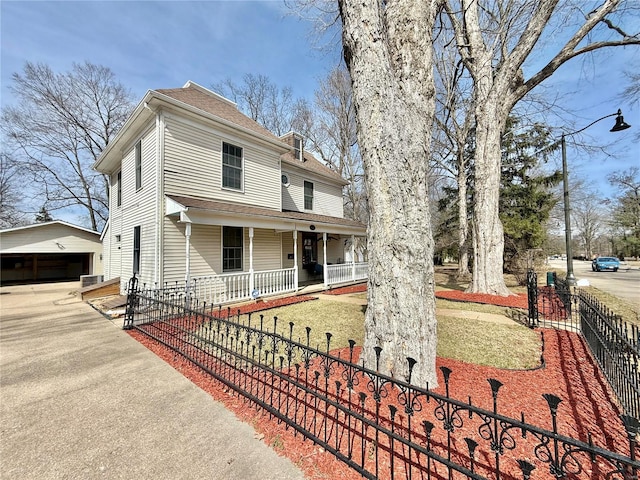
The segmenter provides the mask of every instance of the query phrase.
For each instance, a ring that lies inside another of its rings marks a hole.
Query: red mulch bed
[[[495,378],[502,383],[498,396],[499,412],[503,415],[518,419],[523,411],[527,423],[551,430],[551,418],[547,404],[541,394],[552,393],[562,399],[558,411],[558,430],[561,434],[586,441],[589,433],[597,446],[628,455],[628,441],[613,394],[580,335],[566,331],[545,329],[539,330],[544,337],[544,366],[535,370],[513,371],[475,365],[449,359],[437,358],[437,366],[452,369],[449,387],[449,396],[466,401],[472,396],[473,404],[491,411],[493,399],[487,378]],[[158,355],[217,400],[222,402],[242,420],[253,425],[259,438],[300,467],[308,479],[354,479],[363,478],[332,455],[310,441],[306,441],[265,412],[259,410],[180,356],[137,332],[131,330],[131,335]],[[602,464],[585,462],[582,466],[588,468],[581,475],[569,478],[603,479]],[[510,453],[502,465],[505,479],[523,478]],[[533,471],[531,479],[552,478],[547,467],[542,466]],[[444,394],[445,387],[442,375],[438,370],[440,386],[434,392]],[[424,404],[424,413],[432,412],[435,404]],[[517,458],[532,458],[532,451],[523,452]],[[461,439],[466,434],[457,429],[456,438]],[[517,434],[516,439],[519,448],[524,444]],[[399,423],[403,423],[403,412],[399,411]],[[513,464],[513,470],[508,470],[507,463]],[[441,423],[436,420],[435,424],[441,429]],[[418,425],[419,415],[413,425]],[[341,351],[343,359],[347,353]],[[401,474],[394,478],[405,478]]]
[[[228,318],[229,316],[242,315],[271,309],[275,308],[313,300],[317,300],[317,297],[307,296],[300,295],[302,296],[296,296],[284,297],[271,300],[258,300],[252,303],[242,305],[234,307],[221,308],[216,315],[222,318]]]
[[[449,300],[467,302],[486,304],[508,307],[527,309],[528,305],[527,295],[526,293],[510,295],[505,297],[503,296],[475,293],[467,293],[463,291],[455,290],[447,290],[443,291],[436,291],[436,297]]]
[[[326,294],[331,295],[338,295],[358,293],[367,292],[367,286],[366,282],[361,284],[355,285],[342,287],[331,289],[325,292]]]

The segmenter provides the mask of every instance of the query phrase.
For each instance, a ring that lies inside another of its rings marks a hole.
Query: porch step
[[[96,298],[120,294],[120,277],[119,277],[92,285],[81,288],[77,291],[83,301]]]

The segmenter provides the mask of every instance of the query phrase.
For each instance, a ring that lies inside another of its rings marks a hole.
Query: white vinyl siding
[[[341,186],[332,185],[321,180],[320,177],[300,175],[300,172],[287,171],[283,169],[282,173],[288,176],[290,184],[287,187],[281,184],[282,196],[282,206],[283,210],[288,210],[302,212],[306,211],[317,214],[343,218],[343,199]],[[304,205],[304,181],[308,181],[313,183],[313,210],[305,210]]]
[[[115,254],[120,256],[120,272],[111,271],[112,277],[120,276],[122,289],[126,288],[127,282],[133,273],[133,253],[134,227],[140,226],[141,243],[139,281],[148,285],[153,284],[155,277],[155,265],[156,253],[155,249],[157,230],[155,223],[156,211],[156,134],[155,121],[143,134],[140,138],[136,139],[124,153],[121,170],[122,192],[122,206],[111,211],[111,232],[114,241],[116,235],[121,235],[120,249],[117,253],[112,249]],[[136,144],[140,140],[141,154],[142,185],[140,189],[136,189]]]
[[[279,154],[250,144],[245,141],[195,123],[183,121],[167,115],[165,122],[165,195],[187,195],[221,201],[227,201],[279,210],[281,206]],[[241,192],[222,187],[222,149],[223,141],[243,149],[243,188]]]
[[[253,265],[254,271],[274,270],[282,268],[281,254],[282,250],[282,246],[281,235],[272,230],[266,229],[254,229],[253,250]],[[249,253],[249,247],[248,228],[245,228],[245,247],[246,269],[248,271]]]
[[[116,235],[121,235],[123,214],[122,208],[118,205],[117,190],[122,187],[122,179],[121,170],[115,174],[111,176],[111,194],[109,200],[109,225],[108,230],[104,235],[103,245],[104,249],[104,263],[105,267],[104,276],[105,280],[121,277],[121,242],[115,242]]]
[[[282,244],[282,268],[292,268],[294,265],[294,258],[289,258],[289,254],[294,254],[293,232],[281,232]]]
[[[206,276],[225,273],[222,270],[222,227],[217,225],[203,225],[193,224],[190,239],[190,277]],[[165,239],[164,243],[165,251],[163,267],[164,281],[170,283],[184,281],[186,272],[185,243],[185,224],[178,222],[174,219],[165,216]],[[254,229],[254,271],[272,270],[281,268],[282,260],[281,235],[272,230],[264,229]],[[247,272],[249,268],[249,229],[244,227],[243,246],[243,271]]]

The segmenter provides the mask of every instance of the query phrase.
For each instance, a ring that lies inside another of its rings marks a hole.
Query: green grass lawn
[[[515,323],[506,325],[484,321],[459,318],[447,315],[438,317],[438,342],[437,353],[440,357],[451,358],[471,363],[502,368],[517,369],[532,368],[539,364],[541,347],[540,336],[528,328]],[[273,330],[273,316],[278,317],[278,334],[289,337],[289,322],[294,322],[293,339],[306,344],[306,326],[311,327],[310,338],[310,346],[325,351],[327,346],[326,332],[332,332],[330,350],[348,346],[348,340],[353,339],[357,345],[362,345],[364,336],[364,307],[357,305],[328,300],[315,300],[274,309],[262,312],[264,325]],[[463,309],[503,315],[507,309],[500,307],[438,300],[438,308]],[[252,314],[252,325],[259,321],[259,314]]]

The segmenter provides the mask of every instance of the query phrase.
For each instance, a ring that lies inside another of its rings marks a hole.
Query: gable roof
[[[132,135],[155,115],[155,106],[164,104],[183,109],[201,115],[218,122],[233,126],[254,135],[285,153],[280,158],[286,163],[331,179],[344,185],[349,184],[341,176],[320,162],[308,152],[304,152],[305,163],[294,158],[292,142],[287,142],[286,137],[280,138],[258,123],[238,110],[237,105],[230,100],[189,80],[182,88],[149,90],[116,136],[107,146],[94,165],[95,169],[104,173],[112,173],[119,168],[120,156],[110,158],[111,152],[123,149],[128,141],[132,141]]]
[[[23,230],[31,229],[36,228],[40,228],[57,224],[60,225],[72,228],[100,236],[99,232],[72,224],[67,222],[58,220],[54,220],[54,221],[38,223],[33,224],[19,227],[16,227],[0,230],[1,234]]]
[[[224,119],[249,130],[278,142],[281,140],[271,132],[249,117],[239,111],[236,104],[228,99],[193,82],[189,81],[182,88],[166,89],[157,89],[156,92],[165,95],[181,102],[195,107],[203,111]]]

